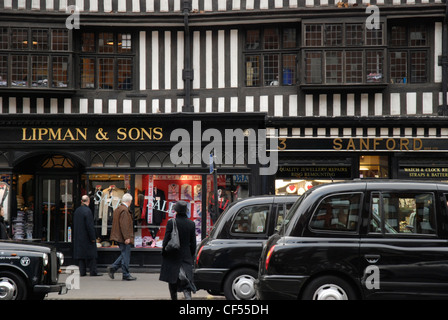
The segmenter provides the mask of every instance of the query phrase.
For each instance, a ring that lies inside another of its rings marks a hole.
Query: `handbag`
[[[167,244],[165,248],[165,251],[169,252],[177,250],[179,250],[180,246],[180,243],[178,231],[176,223],[176,221],[173,217],[173,219],[171,219],[173,223],[173,229],[171,234],[171,238]]]

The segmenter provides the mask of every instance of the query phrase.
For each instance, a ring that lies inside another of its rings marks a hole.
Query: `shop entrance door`
[[[60,242],[71,242],[71,231],[73,227],[74,196],[74,184],[75,178],[72,176],[42,176],[39,180],[39,202],[38,200],[39,212],[41,213],[42,237],[43,241]]]

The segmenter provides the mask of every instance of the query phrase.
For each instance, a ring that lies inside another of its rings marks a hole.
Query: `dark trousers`
[[[120,268],[122,269],[123,277],[126,277],[125,278],[130,276],[129,268],[131,252],[131,245],[129,244],[122,243],[118,243],[120,250],[120,255],[117,259],[112,265],[112,269],[116,270]]]
[[[85,276],[87,272],[87,268],[89,269],[91,277],[92,276],[97,274],[97,268],[96,259],[79,259],[78,262],[80,276]]]

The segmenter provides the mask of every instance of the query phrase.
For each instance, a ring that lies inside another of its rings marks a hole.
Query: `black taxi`
[[[232,204],[223,212],[214,226],[209,237],[204,239],[198,247],[195,259],[194,280],[197,288],[206,290],[213,295],[223,295],[230,300],[250,300],[255,298],[255,292],[254,283],[258,273],[258,266],[263,245],[281,224],[286,213],[298,198],[298,196],[260,196],[241,200]]]
[[[50,292],[57,292],[62,295],[68,292],[65,283],[58,283],[60,268],[64,261],[64,257],[62,253],[56,251],[54,247],[44,245],[18,242],[8,241],[0,241],[0,300],[38,300],[42,299]]]
[[[289,212],[279,233],[272,236],[265,245],[261,256],[258,279],[256,285],[257,297],[261,299],[304,299],[323,300],[376,299],[429,297],[434,298],[448,298],[448,183],[381,180],[361,181],[323,185],[309,190],[296,202]]]

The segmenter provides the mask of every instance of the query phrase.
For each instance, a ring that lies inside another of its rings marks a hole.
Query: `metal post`
[[[185,95],[184,100],[183,112],[193,112],[194,109],[191,103],[191,89],[193,77],[193,71],[191,68],[191,56],[190,41],[189,18],[189,14],[192,8],[191,0],[184,0],[183,3],[184,25],[185,32],[184,33],[184,68],[183,72],[184,88]]]

